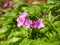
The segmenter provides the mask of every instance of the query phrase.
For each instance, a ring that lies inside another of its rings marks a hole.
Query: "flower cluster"
[[[13,4],[8,2],[7,0],[4,4],[4,8],[7,7],[12,8],[13,6]]]
[[[25,13],[20,14],[18,18],[17,19],[17,26],[20,27],[24,25],[28,28],[38,28],[39,29],[45,27],[45,25],[43,23],[43,19],[41,18],[35,21],[29,20],[27,18],[28,13],[27,12],[23,12]]]

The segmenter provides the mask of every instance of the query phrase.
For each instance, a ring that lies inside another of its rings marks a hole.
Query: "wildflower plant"
[[[48,0],[46,1],[48,2],[44,3],[41,2],[34,5],[35,4],[32,5],[24,3],[22,0],[14,0],[15,4],[13,7],[13,10],[12,8],[8,8],[6,13],[2,16],[1,14],[0,19],[0,45],[60,45],[60,15],[59,11],[60,13],[60,7],[59,9],[60,5],[60,1],[59,0],[55,1],[57,0]]]

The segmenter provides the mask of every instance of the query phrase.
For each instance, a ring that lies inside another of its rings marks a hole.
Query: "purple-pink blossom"
[[[37,27],[39,29],[45,27],[45,25],[43,23],[43,19],[41,18],[36,21]]]
[[[18,18],[17,19],[17,26],[20,27],[24,25],[25,27],[30,28],[36,28],[40,29],[46,26],[43,24],[43,19],[41,18],[35,21],[29,20],[27,18],[28,13],[27,12],[23,12],[25,13],[20,14]]]
[[[7,7],[8,6],[8,2],[7,1],[4,3],[4,7]]]
[[[33,21],[31,25],[31,28],[36,28],[37,25],[35,21]]]
[[[9,6],[11,8],[14,6],[10,3]]]
[[[20,27],[25,23],[26,19],[26,18],[28,14],[27,12],[23,12],[25,13],[20,14],[18,18],[17,19],[17,24],[18,22],[17,26]]]
[[[27,28],[31,28],[30,27],[32,23],[32,20],[27,20],[26,18],[25,25]]]
[[[7,0],[6,1],[4,4],[4,8],[8,7],[11,8],[13,7],[13,4],[8,2]]]
[[[37,27],[39,29],[45,27],[45,25],[43,23],[43,18],[42,20],[41,18],[37,20],[32,23],[31,26],[32,28],[36,28]]]

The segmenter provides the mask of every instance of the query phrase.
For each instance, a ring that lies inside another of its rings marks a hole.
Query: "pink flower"
[[[21,14],[20,13],[19,18],[26,18],[28,14],[29,13],[25,12]]]
[[[25,13],[20,14],[18,18],[17,19],[17,24],[18,22],[17,26],[20,27],[24,25],[28,28],[32,27],[30,28],[36,28],[40,29],[46,26],[43,24],[43,19],[41,18],[35,21],[29,20],[27,18],[28,13],[27,12],[23,12]]]
[[[7,7],[8,6],[8,2],[7,1],[4,3],[4,7]]]
[[[45,25],[43,23],[43,19],[39,18],[41,19],[35,20],[37,21],[32,22],[31,27],[34,28],[38,28],[39,29],[45,27]]]
[[[41,19],[38,19],[36,22],[38,30],[39,29],[45,27],[45,25],[43,23],[43,19],[39,18]]]
[[[17,19],[18,24],[16,25],[19,27],[21,27],[25,22],[26,18],[28,14],[29,13],[25,12],[20,15],[19,16]]]
[[[12,8],[14,6],[11,4],[9,4],[9,7]]]
[[[37,26],[35,21],[33,21],[31,25],[31,28],[36,28],[36,26]]]
[[[42,28],[46,26],[42,23],[40,23],[37,27],[39,29],[41,29]]]
[[[18,23],[17,26],[20,27],[24,24],[25,19],[23,20],[18,17],[17,20]]]
[[[27,20],[26,18],[25,25],[27,28],[31,28],[30,27],[32,23],[32,20]]]

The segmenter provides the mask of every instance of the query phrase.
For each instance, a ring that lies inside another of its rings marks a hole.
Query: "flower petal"
[[[17,26],[20,27],[24,24],[22,23],[18,23]]]
[[[28,14],[29,13],[25,12],[23,13],[18,17],[22,18],[26,18]]]
[[[25,25],[27,28],[30,28],[30,26],[32,23],[32,21],[31,20],[27,20],[26,18]]]
[[[7,7],[8,6],[8,2],[5,2],[4,5],[4,7]]]
[[[36,27],[39,29],[44,27],[46,26],[42,23]]]

